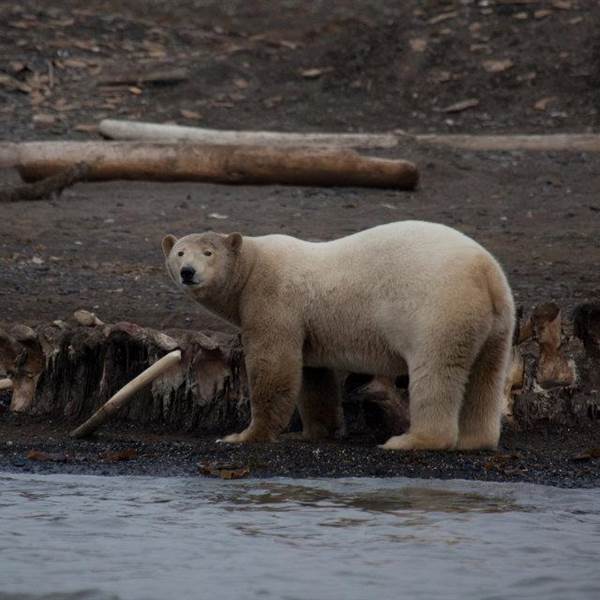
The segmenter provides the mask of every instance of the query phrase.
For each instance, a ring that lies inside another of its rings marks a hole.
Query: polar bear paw
[[[241,432],[228,435],[223,438],[217,440],[217,443],[243,443],[266,442],[274,441],[269,435],[264,434],[248,428]]]
[[[456,444],[456,440],[452,439],[438,438],[407,433],[397,436],[393,436],[384,444],[378,447],[388,450],[449,450],[455,448]]]

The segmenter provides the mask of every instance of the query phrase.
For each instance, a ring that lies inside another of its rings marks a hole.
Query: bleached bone
[[[118,410],[129,403],[134,394],[166,372],[181,361],[181,350],[174,350],[161,358],[155,363],[145,370],[122,388],[114,395],[84,423],[70,433],[70,437],[77,438],[86,437],[95,431]]]
[[[73,313],[73,319],[79,324],[83,326],[89,327],[96,326],[100,326],[104,324],[96,315],[95,313],[83,309],[79,309]]]

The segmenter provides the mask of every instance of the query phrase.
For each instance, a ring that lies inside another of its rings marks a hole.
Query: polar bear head
[[[198,297],[207,296],[224,287],[231,278],[242,244],[242,235],[238,233],[226,235],[210,232],[205,233],[188,235],[179,239],[172,235],[165,236],[162,241],[162,247],[165,257],[167,270],[177,285]]]

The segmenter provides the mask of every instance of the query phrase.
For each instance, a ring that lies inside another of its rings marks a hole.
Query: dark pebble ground
[[[372,440],[358,439],[318,443],[287,439],[274,444],[228,445],[217,443],[215,437],[195,437],[191,435],[142,431],[122,425],[111,425],[91,440],[73,440],[68,437],[69,424],[5,415],[0,422],[0,471],[18,473],[62,473],[105,475],[200,476],[198,464],[235,471],[248,469],[250,477],[389,477],[396,476],[420,478],[459,479],[508,482],[527,482],[568,488],[600,486],[600,434],[597,429],[558,429],[523,432],[504,431],[498,451],[456,452],[393,452],[380,450]],[[38,451],[33,460],[26,456],[33,450]]]

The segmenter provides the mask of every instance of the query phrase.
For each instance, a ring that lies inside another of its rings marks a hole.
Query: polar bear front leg
[[[281,432],[288,426],[301,387],[302,371],[302,360],[301,347],[295,348],[288,345],[272,343],[272,336],[264,343],[259,340],[243,341],[246,355],[246,366],[250,387],[251,419],[250,425],[242,432],[227,436],[221,441],[231,443],[268,442],[276,441]],[[284,342],[289,339],[286,335],[276,337]]]

